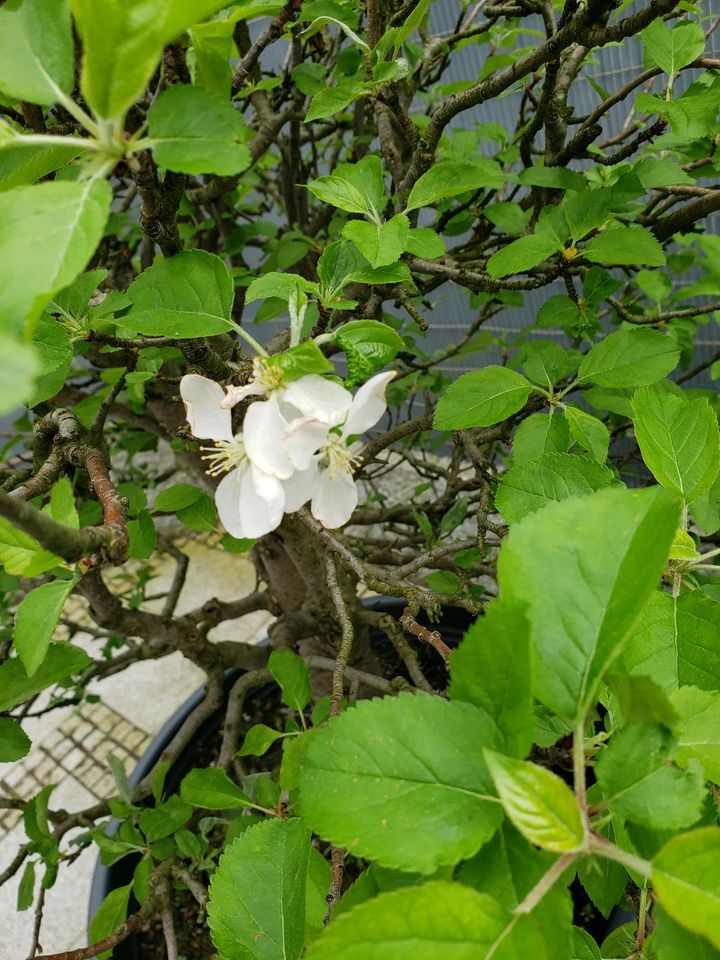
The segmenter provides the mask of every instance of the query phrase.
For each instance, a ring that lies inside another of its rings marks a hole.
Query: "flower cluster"
[[[361,445],[352,439],[375,425],[386,410],[385,390],[395,372],[376,374],[353,395],[340,384],[311,373],[286,384],[274,375],[274,371],[261,361],[256,361],[254,377],[247,386],[223,389],[218,383],[193,373],[182,378],[180,388],[191,432],[196,438],[212,441],[212,446],[201,447],[210,476],[225,474],[217,487],[215,498],[219,516],[226,530],[237,538],[257,538],[277,528],[284,514],[294,512],[310,501],[312,515],[329,529],[346,524],[358,502],[358,489],[352,473]],[[233,434],[231,408],[242,399],[254,396],[259,397],[246,410],[242,433]]]

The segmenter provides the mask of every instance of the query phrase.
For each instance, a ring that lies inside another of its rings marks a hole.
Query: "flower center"
[[[202,459],[208,462],[206,473],[211,476],[216,476],[245,464],[247,456],[242,438],[239,434],[229,441],[219,440],[214,442],[214,446],[199,448],[206,453],[201,455]]]
[[[264,362],[263,358],[257,357],[253,361],[253,376],[255,381],[265,387],[267,393],[269,393],[281,387],[284,381],[285,371],[280,367],[271,366]]]
[[[352,454],[352,448],[347,446],[343,437],[335,432],[328,435],[326,444],[323,449],[323,452],[328,461],[328,467],[331,479],[335,479],[341,473],[352,474],[353,467],[360,463],[360,458]]]

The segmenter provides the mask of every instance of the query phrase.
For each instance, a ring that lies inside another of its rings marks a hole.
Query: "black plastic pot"
[[[157,734],[128,778],[129,785],[133,786],[140,782],[152,769],[165,749],[186,719],[205,697],[204,688],[200,688],[178,709]],[[89,900],[88,922],[92,919],[104,899],[112,890],[131,882],[137,861],[137,857],[128,856],[107,867],[98,861],[94,871]],[[223,706],[199,727],[185,754],[181,755],[167,773],[164,790],[169,794],[177,792],[181,781],[192,766],[192,755],[197,747],[214,736],[222,722],[224,711]],[[459,608],[446,608],[438,628],[449,647],[457,646],[474,617]],[[133,934],[113,949],[113,960],[142,960],[138,937]],[[366,600],[366,607],[400,616],[405,605],[403,600],[379,597]],[[226,696],[242,670],[228,670],[225,677]],[[249,701],[266,691],[250,691]],[[371,639],[380,640],[381,636],[371,631]]]

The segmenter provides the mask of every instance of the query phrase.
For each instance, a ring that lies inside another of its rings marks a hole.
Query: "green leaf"
[[[602,464],[607,460],[610,436],[608,429],[602,421],[579,408],[569,406],[565,407],[564,414],[568,422],[571,434],[576,443],[589,453],[591,458]]]
[[[236,756],[260,756],[266,753],[272,744],[286,735],[281,732],[273,729],[264,724],[260,723],[252,726],[246,734],[241,747]]]
[[[499,732],[499,744],[506,753],[519,757],[526,756],[533,742],[534,720],[531,675],[529,627],[522,607],[498,599],[488,604],[484,613],[466,633],[460,646],[451,655],[449,663],[451,676],[449,694],[452,699],[472,703],[490,718]]]
[[[73,140],[69,140],[67,145],[44,145],[20,142],[3,144],[0,154],[0,192],[18,187],[33,184],[50,173],[64,166],[83,152],[83,141],[79,138],[75,141],[78,146],[73,146]]]
[[[31,741],[20,725],[18,721],[10,718],[0,717],[0,763],[14,762],[27,755],[31,746]]]
[[[157,163],[171,170],[194,175],[210,173],[226,176],[239,173],[251,164],[250,150],[245,146],[246,128],[241,116],[230,104],[201,87],[185,85],[174,85],[165,90],[154,103],[148,115],[150,145]]]
[[[96,943],[113,933],[126,920],[132,884],[128,884],[112,890],[104,899],[89,924],[89,933],[91,942]],[[108,960],[112,954],[112,949],[97,954],[97,960]]]
[[[430,228],[412,228],[407,241],[406,248],[407,252],[411,253],[415,256],[427,259],[434,259],[445,254],[445,245],[442,239],[435,231]]]
[[[679,716],[677,723],[673,726],[673,732],[678,745],[676,761],[681,766],[693,760],[698,761],[702,767],[707,780],[720,784],[720,692],[701,690],[695,687],[685,686],[673,692],[670,699]]]
[[[702,532],[708,535],[715,533],[720,529],[720,473],[709,489],[703,494],[693,500],[689,506],[690,512],[693,519]]]
[[[128,521],[127,525],[129,542],[128,553],[130,557],[137,559],[148,559],[155,550],[157,537],[152,517],[148,511],[142,509],[136,517]]]
[[[0,562],[4,567],[6,573],[13,575],[20,575],[28,577],[35,576],[63,563],[62,559],[43,549],[36,540],[22,531],[12,526],[10,522],[0,517]]]
[[[139,817],[139,827],[150,844],[169,836],[184,825],[190,818],[192,814],[192,806],[175,795],[155,808],[144,810]]]
[[[346,352],[349,361],[351,356],[361,358],[366,369],[363,379],[390,363],[399,351],[404,348],[403,340],[391,326],[375,320],[354,320],[342,325],[333,333],[333,340]]]
[[[632,402],[636,436],[644,461],[660,484],[682,495],[686,501],[692,501],[710,489],[720,470],[720,437],[716,415],[705,398],[688,398],[650,388],[642,388],[634,394]]]
[[[245,302],[250,303],[260,299],[272,297],[288,301],[290,296],[300,291],[318,293],[317,284],[307,280],[299,275],[291,273],[275,272],[269,272],[254,279],[246,289]]]
[[[180,793],[181,798],[192,805],[214,810],[229,809],[252,806],[252,802],[234,782],[230,780],[223,770],[216,768],[197,768],[190,771],[184,778],[181,784]]]
[[[666,912],[683,927],[708,939],[715,947],[720,948],[720,830],[716,827],[707,827],[674,837],[663,847],[652,862],[652,881],[656,896]]]
[[[491,256],[487,263],[487,272],[493,278],[498,279],[516,273],[523,273],[533,268],[561,249],[562,245],[554,237],[542,232],[523,237],[512,242]]]
[[[160,60],[164,46],[195,24],[226,5],[225,0],[155,0],[106,0],[100,5],[92,0],[70,0],[77,30],[82,42],[83,54],[81,89],[88,103],[99,117],[110,119],[120,117],[143,92]]]
[[[39,363],[39,370],[34,382],[32,393],[28,401],[28,406],[33,406],[56,395],[66,382],[73,356],[73,347],[63,326],[56,320],[44,315],[39,318],[33,331],[33,348]]]
[[[648,950],[655,948],[657,957],[661,960],[720,960],[720,949],[716,950],[706,939],[690,932],[670,918],[666,912],[656,903],[653,909],[654,924],[652,937],[648,945]]]
[[[289,650],[273,650],[268,660],[268,668],[275,679],[281,687],[282,699],[287,706],[301,713],[310,701],[311,691],[308,666],[301,657]]]
[[[479,370],[466,373],[452,383],[441,397],[435,411],[433,425],[438,430],[453,430],[492,425],[506,419],[524,406],[532,389],[530,382],[515,371],[505,367],[490,365]]]
[[[26,595],[16,611],[13,643],[24,666],[28,677],[32,677],[38,670],[46,655],[65,603],[75,585],[75,580],[55,580],[35,588]]]
[[[34,892],[36,876],[35,866],[35,862],[31,860],[26,863],[25,867],[18,886],[17,897],[17,911],[21,912],[27,909],[32,905],[34,898]]]
[[[305,124],[314,120],[325,119],[343,110],[359,97],[368,95],[360,84],[348,82],[331,87],[326,87],[313,96],[310,106],[304,119]]]
[[[408,960],[486,960],[493,956],[501,957],[496,950],[513,924],[512,915],[492,897],[478,893],[460,884],[440,880],[383,893],[339,916],[309,948],[306,960]],[[514,953],[502,955],[508,959],[518,956]]]
[[[36,351],[15,339],[0,333],[0,351],[2,352],[3,362],[0,368],[0,415],[15,411],[20,405],[29,400],[33,392],[35,380],[40,368]]]
[[[74,79],[73,44],[68,0],[8,0],[0,8],[0,91],[16,99],[46,105],[56,103],[57,97],[50,80],[66,94],[72,90]]]
[[[585,259],[598,263],[624,265],[664,266],[666,262],[665,254],[661,245],[649,231],[639,226],[620,226],[604,230],[583,246],[581,253]]]
[[[512,457],[515,464],[525,463],[548,453],[566,454],[570,446],[570,435],[568,422],[563,416],[540,413],[534,413],[522,421],[515,431],[512,444]]]
[[[585,828],[580,807],[570,788],[556,775],[549,770],[532,763],[514,759],[486,749],[484,755],[505,811],[515,827],[530,843],[548,851],[561,853],[579,849],[585,841]]]
[[[201,250],[183,251],[148,268],[127,288],[133,307],[122,319],[122,325],[139,334],[185,338],[214,335],[232,330],[231,312],[234,295],[233,282],[226,265],[219,257]]]
[[[311,836],[308,830],[299,820],[282,821],[278,819],[257,824],[245,831],[225,851],[211,880],[207,912],[213,943],[225,960],[298,960],[303,952],[306,903],[306,888]]]
[[[534,382],[546,388],[557,382],[577,368],[578,360],[575,354],[554,341],[542,340],[532,340],[524,345],[521,355],[521,362],[526,375]]]
[[[551,502],[559,502],[569,498],[585,496],[595,491],[617,485],[615,476],[610,468],[587,458],[569,454],[558,454],[550,453],[514,464],[503,476],[496,493],[495,502],[497,508],[507,522],[513,524]]]
[[[685,685],[693,685],[705,690],[720,689],[720,605],[699,591],[674,598],[662,592],[653,592],[630,637],[621,661],[623,669],[633,674],[650,675],[666,691]]]
[[[307,183],[307,189],[320,200],[348,212],[364,214],[376,218],[386,206],[389,198],[385,193],[382,166],[379,156],[370,153],[357,163],[341,163],[336,166],[332,175],[320,177]]]
[[[499,189],[503,184],[505,179],[501,166],[495,161],[482,156],[477,156],[471,161],[442,160],[436,163],[416,181],[408,197],[405,212],[428,206],[432,206],[439,201],[472,191],[483,189]]]
[[[83,650],[68,643],[50,644],[46,657],[30,679],[27,675],[19,658],[8,659],[0,667],[0,711],[5,712],[23,701],[60,681],[85,669],[91,662],[89,657]]]
[[[334,372],[334,368],[331,362],[326,358],[313,340],[308,340],[288,350],[273,355],[263,360],[264,365],[270,368],[283,371],[283,383],[288,383],[303,376],[310,374],[321,374]]]
[[[363,255],[374,268],[396,263],[406,248],[410,230],[407,217],[400,213],[387,222],[379,225],[362,220],[352,220],[345,224],[341,235],[354,243]]]
[[[53,181],[19,188],[0,193],[0,221],[4,225],[0,241],[0,311],[10,329],[21,330],[24,319],[32,325],[54,293],[69,284],[86,265],[102,236],[110,205],[111,193],[106,180],[86,180],[77,182]],[[32,271],[26,268],[32,262]]]
[[[648,25],[640,34],[644,44],[646,61],[657,66],[672,80],[678,71],[701,55],[705,47],[706,39],[702,26],[696,21],[687,21],[678,23],[671,29],[662,18],[658,18]]]
[[[498,560],[501,595],[527,604],[534,650],[535,697],[568,722],[583,717],[595,700],[599,682],[622,650],[630,630],[661,575],[678,522],[679,506],[675,498],[659,488],[636,491],[613,488],[547,505],[514,526],[503,543]]]
[[[178,483],[157,492],[153,507],[154,512],[168,512],[173,513],[196,502],[203,494],[202,490],[192,484]]]
[[[635,330],[620,330],[604,338],[592,347],[581,362],[578,378],[580,383],[592,382],[604,387],[622,388],[652,384],[663,378],[676,367],[681,353],[672,339],[656,331],[639,328]]]
[[[348,24],[332,16],[319,16],[314,19],[307,28],[298,35],[302,39],[309,38],[318,32],[325,26],[331,24],[339,28],[345,35],[353,43],[369,56],[371,52],[370,48],[367,43],[363,40],[352,30]]]
[[[424,694],[401,694],[395,698],[363,701],[331,721],[326,728],[318,729],[309,740],[303,760],[300,789],[301,815],[315,831],[358,856],[372,859],[387,867],[430,873],[442,864],[451,864],[472,854],[492,836],[502,817],[488,771],[478,752],[482,745],[496,746],[497,734],[489,717],[468,703],[446,701]],[[423,831],[423,844],[417,844],[416,831]],[[474,745],[472,755],[466,750],[469,741]]]
[[[690,826],[698,820],[705,794],[704,783],[695,763],[692,770],[683,771],[671,763],[677,748],[669,732],[658,724],[636,723],[625,727],[616,733],[598,755],[595,771],[605,802],[627,820],[655,829],[675,830]]]

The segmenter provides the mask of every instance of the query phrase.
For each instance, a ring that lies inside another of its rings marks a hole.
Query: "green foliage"
[[[442,396],[436,409],[433,425],[438,429],[453,430],[492,425],[506,419],[524,406],[533,386],[518,373],[504,367],[490,366],[465,374],[452,384]]]

